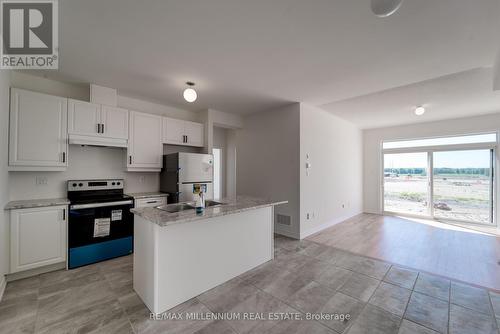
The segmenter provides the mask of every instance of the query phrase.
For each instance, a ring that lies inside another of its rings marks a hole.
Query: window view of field
[[[492,209],[491,192],[492,185],[490,175],[491,169],[490,150],[476,150],[472,151],[457,151],[433,152],[433,199],[434,217],[438,218],[473,222],[478,223],[491,223],[491,213]],[[427,169],[427,153],[386,154],[384,160],[384,207],[386,211],[423,215],[430,215],[429,194],[429,183]]]
[[[428,204],[429,198],[427,172],[427,152],[421,152],[417,153],[384,154],[384,210],[394,212],[422,215],[429,215]]]

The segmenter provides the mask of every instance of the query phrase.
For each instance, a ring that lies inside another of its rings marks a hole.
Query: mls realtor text
[[[246,312],[212,313],[214,312],[197,313],[193,312],[181,313],[166,313],[150,313],[150,319],[155,320],[197,320],[201,321],[212,320],[254,320],[258,321],[263,320],[279,321],[286,320],[327,320],[348,321],[350,318],[350,314],[326,313],[307,313],[303,314],[298,312],[271,312],[273,313]]]

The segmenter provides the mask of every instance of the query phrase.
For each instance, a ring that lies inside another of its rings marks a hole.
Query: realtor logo
[[[58,5],[57,0],[33,0],[29,1],[15,0],[0,0],[0,16],[2,20],[1,29],[1,55],[0,68],[7,69],[58,69]]]

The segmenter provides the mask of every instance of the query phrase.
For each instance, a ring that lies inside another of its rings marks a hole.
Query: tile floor
[[[171,317],[198,314],[204,318],[196,320],[178,319],[156,320],[150,319],[150,313],[132,289],[132,257],[125,257],[70,271],[59,271],[9,283],[0,306],[0,333],[259,333],[379,333],[383,334],[434,333],[488,333],[499,334],[500,318],[500,294],[360,256],[310,241],[297,241],[277,236],[275,240],[275,259],[211,290],[169,311]],[[315,315],[350,314],[349,321],[321,318],[310,320],[286,319],[269,319],[269,312],[279,318],[279,313],[305,318],[308,312]],[[227,315],[251,312],[258,320],[239,318],[215,320],[205,315],[220,312]]]

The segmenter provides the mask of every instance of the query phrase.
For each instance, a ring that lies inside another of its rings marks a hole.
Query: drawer
[[[158,206],[165,205],[167,204],[166,197],[153,197],[151,198],[144,198],[135,200],[135,206],[136,208],[147,207],[154,207]]]

